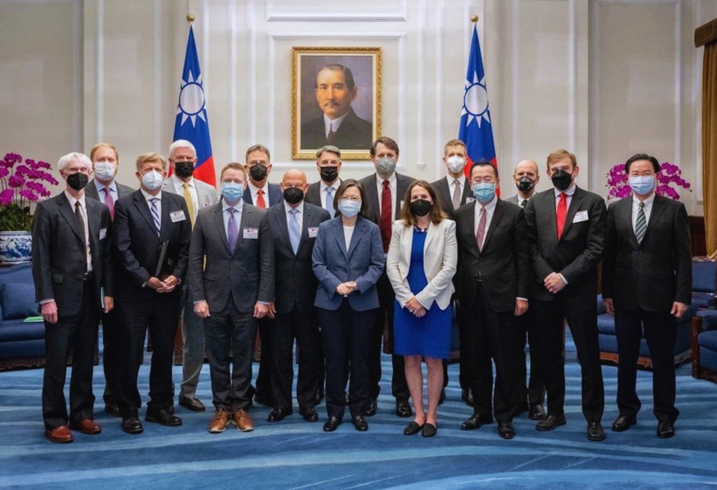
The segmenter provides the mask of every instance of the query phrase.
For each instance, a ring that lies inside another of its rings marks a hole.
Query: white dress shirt
[[[475,206],[474,210],[475,214],[474,235],[477,236],[479,224],[480,224],[480,214],[481,208],[485,207],[486,213],[486,222],[483,239],[483,243],[481,243],[481,249],[483,248],[490,226],[495,210],[497,202],[497,198],[495,196],[490,202],[484,205],[477,201],[475,201]]]
[[[338,118],[331,120],[324,113],[325,136],[327,139],[329,134],[332,130],[335,134],[337,132],[344,119],[347,117],[350,111]]]
[[[86,204],[86,198],[83,191],[82,195],[79,200],[74,198],[66,189],[64,193],[70,204],[73,214],[75,213],[75,208],[76,202],[80,202],[80,210],[84,223],[84,231],[86,256],[87,270],[88,272],[93,270],[92,263],[92,259],[90,241],[90,234]],[[96,231],[99,235],[99,230]]]
[[[396,207],[400,198],[401,197],[397,197],[397,181],[396,174],[394,171],[388,179],[389,187],[391,191],[392,199],[392,207],[391,222],[393,222],[395,218],[396,214]],[[379,208],[379,215],[382,208],[382,201],[383,185],[384,179],[377,174],[376,173],[377,190],[378,194]]]
[[[643,201],[645,204],[644,209],[644,213],[647,225],[649,223],[651,212],[655,198],[655,192]],[[639,211],[640,207],[639,205],[640,201],[637,197],[633,195],[632,214],[632,222],[633,230],[636,230],[636,226],[637,218]]]
[[[105,187],[109,187],[110,193],[114,202],[116,202],[119,197],[117,186],[114,180],[107,186],[101,183],[95,178],[93,181],[99,197],[100,201],[104,203],[105,197],[105,193],[104,191]]]
[[[303,230],[304,200],[302,200],[296,208],[292,208],[286,201],[283,201],[287,220],[287,226],[291,222],[292,218],[290,211],[293,209],[299,210],[296,214],[296,218],[299,224],[299,229]]]
[[[233,206],[230,206],[225,199],[222,199],[222,213],[225,232],[226,237],[228,238],[228,226],[231,213],[226,211],[231,207],[233,207],[236,211],[234,215],[237,227],[237,231],[240,232],[241,230],[241,220],[243,209],[243,199],[240,199],[238,203]]]
[[[557,212],[557,206],[560,200],[560,194],[565,193],[567,197],[566,201],[567,209],[571,208],[570,207],[571,201],[576,189],[576,185],[573,183],[569,188],[564,191],[561,191],[554,187],[555,196],[556,210]]]
[[[188,189],[192,200],[192,204],[194,213],[193,220],[196,219],[197,214],[199,209],[199,201],[195,183],[194,179],[190,178],[188,182]],[[184,197],[184,181],[177,176],[174,172],[169,179],[173,187],[178,195]]]
[[[252,199],[253,206],[257,206],[257,195],[259,188],[254,185],[251,181],[248,181],[248,187],[251,193]],[[269,189],[268,183],[262,188],[264,200],[266,204],[266,208],[267,210],[272,204],[276,204],[270,202],[269,193],[268,189]]]
[[[460,177],[456,179],[447,174],[446,179],[448,183],[450,193],[449,194],[451,201],[455,192],[456,182],[460,183],[460,190],[461,202],[464,190],[465,192],[465,187],[467,182],[465,175],[461,175]]]
[[[321,181],[320,186],[320,190],[321,200],[324,205],[323,208],[328,209],[329,205],[333,210],[333,199],[336,195],[339,187],[340,187],[340,179],[337,178],[331,185],[327,184],[323,181]],[[328,195],[327,192],[328,187],[333,189],[331,202],[327,203],[326,199]]]

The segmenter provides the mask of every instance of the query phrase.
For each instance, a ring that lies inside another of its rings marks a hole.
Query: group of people
[[[518,195],[503,201],[499,196],[500,180],[497,168],[487,161],[470,162],[463,141],[449,140],[443,152],[447,175],[433,184],[396,173],[400,149],[393,139],[381,136],[369,146],[375,172],[361,180],[341,179],[341,149],[328,144],[316,152],[319,181],[309,185],[304,171],[289,169],[278,184],[268,184],[272,160],[268,148],[256,144],[246,151],[245,163],[229,163],[220,170],[219,199],[212,187],[191,177],[198,157],[190,142],[178,140],[169,147],[169,166],[161,154],[145,152],[136,159],[137,191],[115,182],[120,156],[112,145],[99,143],[86,155],[71,152],[57,163],[67,189],[37,206],[33,230],[33,275],[46,331],[46,361],[42,400],[46,438],[56,443],[72,442],[73,430],[92,435],[102,431],[93,416],[92,371],[100,320],[104,328],[105,411],[122,418],[122,430],[131,434],[143,432],[138,376],[147,331],[153,347],[145,421],[173,427],[183,423],[175,413],[172,365],[176,329],[182,324],[184,364],[178,403],[191,411],[206,410],[196,391],[205,351],[209,360],[214,411],[207,430],[219,434],[233,423],[240,432],[255,428],[249,412],[254,402],[272,406],[268,421],[277,423],[293,413],[293,350],[296,341],[298,370],[296,394],[300,415],[309,423],[320,420],[316,407],[325,396],[327,417],[322,430],[332,433],[342,423],[347,405],[356,431],[368,431],[368,418],[377,413],[380,388],[382,346],[392,353],[393,374],[390,385],[398,417],[413,417],[403,434],[430,437],[438,433],[437,410],[444,399],[453,320],[457,319],[460,337],[460,382],[463,399],[474,412],[459,428],[472,431],[497,420],[499,437],[514,438],[513,418],[526,411],[541,432],[565,425],[564,323],[570,327],[582,373],[582,405],[589,441],[606,439],[602,424],[604,394],[597,331],[598,269],[602,261],[601,286],[606,310],[615,316],[619,355],[616,432],[634,426],[641,404],[636,392],[636,365],[643,328],[654,366],[654,410],[659,438],[673,437],[676,418],[674,364],[675,320],[689,308],[691,288],[691,248],[685,206],[655,194],[658,161],[647,154],[634,155],[624,165],[634,194],[606,208],[603,198],[574,184],[579,171],[575,155],[560,149],[547,156],[546,174],[554,187],[536,194],[540,167],[532,160],[518,161],[512,177]],[[252,385],[252,360],[257,330],[263,346],[258,378]],[[69,352],[73,352],[69,410],[63,393]],[[530,379],[526,385],[526,339],[530,349]],[[424,398],[423,360],[427,366],[427,405]]]

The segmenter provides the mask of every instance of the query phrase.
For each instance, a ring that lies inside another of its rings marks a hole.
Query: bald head
[[[539,180],[539,167],[535,161],[528,159],[523,159],[517,163],[514,170],[513,177],[516,186],[520,197],[527,200],[535,191],[535,187]]]
[[[308,187],[306,174],[302,171],[297,169],[289,169],[283,176],[280,186],[284,196],[285,201],[292,207],[298,206],[303,200]]]

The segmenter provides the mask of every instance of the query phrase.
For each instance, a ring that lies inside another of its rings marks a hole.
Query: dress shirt
[[[651,212],[655,198],[655,193],[653,192],[650,196],[643,201],[645,205],[643,209],[647,225],[649,223]],[[633,195],[632,214],[632,222],[633,230],[636,230],[636,224],[638,213],[640,208],[639,205],[640,201],[637,197]]]
[[[117,186],[114,178],[111,183],[107,186],[101,183],[95,178],[94,180],[94,184],[101,202],[105,203],[104,202],[105,193],[104,190],[105,187],[109,187],[113,202],[116,202],[119,198]]]
[[[298,213],[296,214],[296,218],[299,224],[300,231],[304,230],[303,229],[304,202],[304,201],[302,200],[294,209],[285,201],[283,201],[286,215],[287,223],[287,227],[290,222],[292,218],[291,213],[290,215],[290,210],[297,209]]]
[[[225,231],[225,236],[228,237],[228,226],[231,213],[226,211],[232,206],[237,211],[233,214],[237,225],[237,229],[240,234],[239,238],[241,238],[241,220],[243,209],[243,201],[241,198],[238,203],[233,206],[229,205],[223,197],[222,200],[222,212],[223,220]]]
[[[162,212],[162,190],[155,196],[151,195],[142,188],[140,188],[141,192],[146,200],[151,215],[152,204],[150,200],[155,198],[159,200],[156,203],[157,210],[160,217],[160,228],[162,224],[161,222]]]
[[[561,191],[554,187],[555,196],[555,200],[556,210],[557,212],[557,207],[560,200],[560,195],[565,192],[566,196],[566,219],[567,220],[567,214],[569,214],[570,204],[571,206],[572,197],[575,193],[576,187],[574,181],[569,188],[564,191]],[[567,279],[560,273],[559,274],[566,286],[568,283]],[[565,226],[569,223],[566,221]]]
[[[475,210],[474,208],[475,215],[474,232],[474,236],[477,236],[480,219],[480,212],[482,207],[485,207],[486,211],[486,223],[484,233],[483,242],[481,245],[481,250],[485,243],[488,233],[497,202],[497,198],[495,196],[491,201],[484,206],[479,202],[475,200]]]
[[[252,199],[253,206],[257,206],[257,193],[259,188],[254,185],[251,181],[248,181],[248,186],[251,193]],[[269,193],[269,188],[268,183],[265,183],[264,187],[262,188],[263,192],[263,197],[265,201],[266,205],[266,209],[269,209],[273,203],[270,202]]]
[[[330,205],[333,209],[333,197],[335,197],[340,186],[340,180],[338,177],[331,185],[327,184],[323,181],[321,181],[320,186],[320,197],[323,204],[324,210]],[[326,204],[327,190],[329,187],[333,188],[332,196],[332,202]]]
[[[87,271],[89,272],[93,270],[92,263],[92,258],[90,244],[90,234],[87,210],[86,205],[86,198],[83,191],[82,195],[79,200],[74,198],[66,189],[64,193],[70,204],[74,216],[76,202],[80,201],[80,211],[82,215],[84,223],[85,248],[86,252]],[[98,235],[99,235],[99,230],[95,230]]]
[[[452,200],[453,195],[455,191],[456,182],[460,183],[461,199],[462,201],[463,192],[465,191],[465,187],[467,183],[467,179],[466,179],[465,175],[462,175],[456,179],[449,175],[447,175],[446,178],[449,188],[449,198]]]
[[[194,216],[192,217],[192,221],[195,221],[199,208],[199,201],[195,183],[194,179],[191,177],[187,183],[189,184],[188,188],[191,198],[194,212]],[[183,197],[184,195],[184,181],[177,176],[174,172],[169,179],[177,194]]]
[[[347,117],[350,111],[338,118],[331,120],[324,113],[325,136],[327,139],[329,134],[332,130],[335,134],[337,132],[344,119]]]
[[[397,196],[397,180],[395,170],[389,178],[384,180],[388,180],[392,196],[392,209],[391,222],[395,221],[396,212],[396,208],[403,196]],[[380,219],[380,211],[382,208],[382,201],[383,183],[384,179],[376,173],[377,190],[378,194],[378,199],[379,217]]]

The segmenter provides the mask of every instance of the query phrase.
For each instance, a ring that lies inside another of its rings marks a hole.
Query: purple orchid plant
[[[47,162],[30,159],[23,160],[22,156],[16,153],[7,153],[0,162],[0,231],[30,231],[32,224],[32,216],[30,210],[30,204],[52,195],[47,185],[57,185],[58,181],[47,171],[51,169],[51,165]]]

